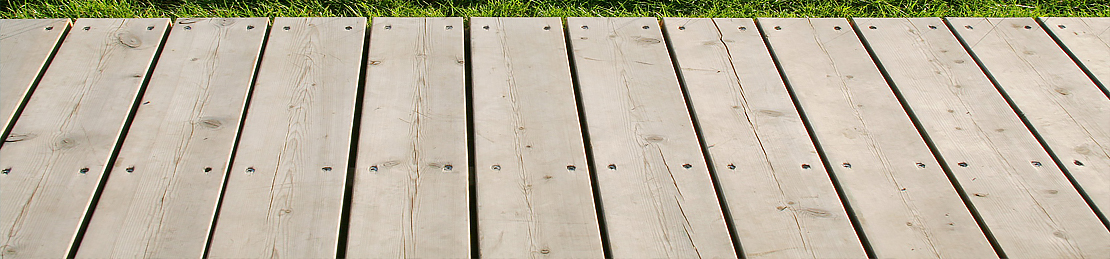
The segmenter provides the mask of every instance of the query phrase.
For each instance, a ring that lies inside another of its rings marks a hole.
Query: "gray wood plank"
[[[540,18],[471,18],[470,48],[472,57],[476,184],[480,251],[483,257],[504,258],[546,257],[551,258],[603,258],[600,234],[583,144],[561,19],[556,17]],[[573,173],[567,173],[567,165],[582,166]]]
[[[1110,243],[1105,230],[1099,228],[1098,219],[1090,211],[1079,194],[996,89],[944,24],[940,18],[855,19],[856,24],[886,72],[909,106],[969,198],[1003,250],[1011,257],[1052,258],[1094,256],[1095,250],[1079,253],[1082,242],[1061,238],[1056,235],[1092,237]],[[1038,167],[1033,161],[1041,163]]]
[[[787,83],[795,93],[845,195],[851,205],[876,257],[994,257],[994,251],[911,121],[847,21],[839,18],[819,19],[761,19],[760,25],[785,75]]]
[[[1110,138],[1110,105],[1110,101],[1032,18],[947,18],[954,31],[997,84],[998,88],[1011,100],[1018,110],[1018,114],[1024,117],[1082,189],[1100,209],[1110,208],[1110,173]],[[1057,252],[1072,255],[1084,255],[1107,254],[1110,249],[1105,226],[1086,220],[1066,229],[1061,226],[1062,222],[1046,222],[1045,228],[1052,228],[1061,243],[1069,243],[1066,250]],[[1033,247],[1024,247],[1023,252],[1034,253]],[[1084,218],[1076,213],[1075,218]],[[1044,164],[1052,162],[1038,161]]]
[[[695,132],[662,34],[655,18],[568,18],[567,23],[582,103],[590,137],[603,211],[613,256],[624,258],[672,257],[737,257]],[[565,173],[577,174],[586,172],[576,170]]]
[[[36,94],[28,100],[25,109],[0,152],[0,187],[3,191],[0,212],[0,223],[4,229],[2,250],[5,257],[63,257],[67,255],[91,201],[101,182],[122,130],[169,24],[169,19],[78,19],[36,89]]]
[[[432,258],[458,258],[471,256],[468,181],[467,118],[465,100],[465,74],[464,29],[461,17],[446,18],[374,18],[367,67],[366,89],[361,125],[351,211],[349,236],[348,257],[363,258],[397,257]]]
[[[204,19],[181,18],[177,20],[166,43],[120,151],[77,254],[81,258],[202,257],[227,169],[268,22],[268,18]]]
[[[245,120],[212,238],[209,256],[217,258],[272,257],[334,257],[337,252],[338,237],[352,132],[355,98],[358,86],[366,24],[365,17],[351,18],[276,18],[273,23]]]
[[[703,137],[716,172],[746,258],[814,257],[833,258],[858,258],[866,256],[859,240],[799,116],[753,19],[664,18],[665,29]]]
[[[1064,49],[1077,59],[1099,85],[1104,93],[1110,93],[1107,84],[1110,84],[1110,17],[1047,17],[1038,19],[1048,28],[1050,33],[1063,44]]]
[[[59,41],[70,25],[70,19],[1,19],[0,24],[0,79],[0,110],[0,115],[3,120],[0,131],[7,131],[14,121],[17,110],[31,94],[36,79],[45,69],[46,62],[58,46]]]

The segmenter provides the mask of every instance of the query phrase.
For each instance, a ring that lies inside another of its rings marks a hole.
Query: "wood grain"
[[[819,258],[857,258],[866,256],[845,211],[782,81],[753,19],[664,18],[666,34],[678,65],[703,137],[716,172],[744,252],[747,258]]]
[[[470,22],[475,136],[476,185],[481,253],[483,257],[504,258],[544,257],[549,258],[603,258],[601,239],[586,160],[561,20],[557,17],[541,18],[475,18]],[[573,171],[567,171],[568,164],[580,167]]]
[[[613,257],[625,258],[670,257],[736,257],[710,174],[695,132],[662,34],[655,18],[567,18],[567,25],[585,118],[588,126],[601,200]]]
[[[177,20],[166,43],[115,163],[76,257],[86,258],[155,257],[202,257],[236,137],[268,22],[268,18],[206,19],[181,18]]]
[[[995,80],[998,89],[1011,100],[1019,115],[1024,117],[1092,201],[1104,211],[1110,206],[1110,171],[1110,119],[1110,101],[1032,18],[948,18],[949,23],[957,35],[970,50],[973,57],[979,60],[986,73]],[[1016,255],[1064,257],[1096,257],[1100,254],[1110,254],[1110,237],[1106,227],[1099,223],[1094,212],[1077,202],[1062,202],[1040,203],[1051,215],[1051,221],[1042,221],[1039,229],[1043,234],[1022,236],[1023,241],[1050,240],[1055,242],[1039,246],[1023,245],[1013,247]],[[1058,190],[1044,182],[1040,185],[1028,186],[1031,190],[1047,192],[1051,189],[1067,196],[1074,190]],[[1037,161],[1044,166],[1052,167],[1050,161]]]
[[[350,234],[347,256],[358,258],[406,257],[423,258],[458,258],[471,256],[468,180],[467,122],[465,92],[465,58],[462,18],[375,18],[367,62],[366,92],[362,116],[351,211]]]
[[[1063,48],[1085,68],[1095,82],[1101,87],[1103,92],[1110,95],[1110,88],[1106,85],[1110,83],[1110,17],[1047,17],[1038,19],[1048,28],[1050,33],[1063,44]]]
[[[220,258],[269,257],[315,258],[336,256],[354,113],[365,33],[366,18],[276,18],[272,26],[230,173],[211,243],[210,257]]]
[[[0,24],[0,55],[0,85],[0,114],[3,120],[0,131],[6,132],[15,120],[16,113],[33,91],[36,78],[46,69],[46,63],[58,46],[59,41],[67,30],[70,24],[70,19],[1,19]]]
[[[3,191],[2,207],[0,219],[4,233],[2,252],[5,257],[66,257],[98,187],[127,120],[168,25],[169,19],[78,19],[37,88],[0,152],[0,187]]]
[[[804,110],[821,147],[873,250],[877,257],[994,257],[995,253],[929,149],[847,21],[839,18],[817,19],[761,19],[759,22],[792,90]]]

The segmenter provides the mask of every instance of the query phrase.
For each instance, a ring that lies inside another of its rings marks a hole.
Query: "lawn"
[[[849,1],[755,0],[631,0],[439,0],[408,1],[398,0],[201,0],[197,1],[175,0],[0,0],[5,4],[0,13],[3,18],[67,18],[90,17],[115,18],[141,17],[242,17],[313,16],[456,16],[466,17],[487,16],[558,16],[562,17],[585,16],[724,17],[860,17],[985,16],[998,17],[1043,16],[1110,16],[1110,0],[1077,1],[1073,0],[1043,1],[959,0],[938,1],[934,0],[853,0]]]

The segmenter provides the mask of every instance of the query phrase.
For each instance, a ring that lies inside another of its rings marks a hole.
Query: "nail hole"
[[[588,29],[588,26],[584,25],[580,27],[582,28],[580,29]]]
[[[54,27],[52,26],[47,26],[49,27],[45,27],[45,30],[53,30]]]
[[[351,26],[347,26],[346,25],[345,30],[349,30],[348,31],[353,29],[353,27]]]
[[[482,27],[483,29],[488,30],[489,30],[490,26],[486,25]]]
[[[960,162],[959,161],[958,166],[963,167],[968,167],[968,163],[964,162]]]
[[[682,167],[686,169],[688,169],[692,168],[692,165],[690,164],[683,164]]]
[[[576,166],[572,165],[568,165],[566,168],[571,171],[572,171],[576,170]]]
[[[126,172],[130,173],[134,172],[135,169],[134,166],[132,166],[127,168],[126,167]]]
[[[252,167],[248,167],[246,170],[247,173],[251,173],[255,172],[255,169]]]
[[[550,30],[552,28],[550,26],[546,26],[542,28],[545,30],[546,32],[546,30]]]
[[[83,174],[85,174],[89,172],[89,168],[82,168],[81,170],[80,168],[80,173]]]
[[[683,26],[678,27],[679,30],[685,30],[685,27]]]
[[[916,166],[920,168],[925,168],[926,166],[925,164],[921,163],[916,163]]]
[[[501,166],[499,165],[494,165],[490,167],[492,168],[490,169],[497,170],[501,170]]]
[[[378,167],[376,166],[371,166],[369,169],[369,170],[374,172],[378,171]]]
[[[92,28],[88,26],[84,26],[86,27],[83,27],[83,30],[87,31],[91,29]]]
[[[849,163],[842,163],[842,166],[845,168],[850,168],[853,166]]]
[[[841,30],[841,27],[839,26],[834,26],[834,30]]]
[[[291,27],[289,26],[285,26],[284,25],[283,30],[287,30],[287,31],[291,29]]]
[[[812,167],[808,164],[802,164],[801,167],[803,169],[809,169]]]
[[[9,174],[11,172],[11,168],[6,168],[1,171],[0,172],[1,173],[5,175]]]
[[[1061,24],[1062,25],[1058,25],[1059,28],[1062,29],[1066,28],[1066,26]]]
[[[204,170],[205,173],[211,172],[213,170],[212,167],[205,167]]]
[[[877,29],[877,27],[875,26],[869,26],[869,29]]]
[[[651,27],[647,26],[643,26],[642,29],[648,29]]]
[[[154,26],[149,26],[148,25],[147,30],[152,30],[156,27]]]
[[[932,25],[927,26],[931,29],[937,29],[937,27],[933,25]]]
[[[1027,25],[1028,26],[1024,26],[1025,29],[1032,29],[1032,27]]]
[[[969,25],[966,25],[965,28],[968,29],[973,29],[973,27]]]
[[[323,167],[322,170],[326,172],[328,172],[332,171],[332,167]]]
[[[449,171],[453,169],[453,166],[449,164],[447,165],[446,165],[442,168],[445,170]]]
[[[184,29],[187,30],[191,30],[191,26],[185,26]],[[287,26],[286,28],[288,28]]]
[[[731,170],[735,170],[736,166],[733,164],[729,164],[728,163],[727,168]]]
[[[774,29],[777,30],[781,30],[781,26],[775,26]]]
[[[1078,166],[1084,166],[1084,165],[1081,161],[1077,160],[1074,160],[1073,163]]]
[[[254,26],[252,25],[247,25],[246,28],[248,30],[253,30],[254,28]]]
[[[1036,167],[1041,167],[1042,165],[1042,163],[1038,161],[1031,161],[1031,164]]]
[[[449,26],[445,26],[446,31],[447,30],[449,30],[453,29],[453,26],[447,25]]]
[[[391,29],[391,25],[388,25],[384,26],[384,29],[389,30]]]
[[[617,166],[614,164],[609,164],[608,167],[608,169],[613,170],[617,169]]]

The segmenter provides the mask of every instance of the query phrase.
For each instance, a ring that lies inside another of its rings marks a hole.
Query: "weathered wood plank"
[[[598,168],[597,177],[605,220],[613,256],[626,258],[671,257],[735,257],[735,251],[695,132],[663,37],[655,18],[568,18],[567,22],[583,107],[594,158]],[[585,170],[572,170],[565,173],[580,174]]]
[[[76,257],[90,258],[151,257],[202,257],[222,187],[249,89],[268,22],[267,18],[213,19],[183,19],[177,20],[166,43],[120,151]]]
[[[1064,45],[1064,49],[1077,59],[1099,85],[1104,93],[1110,93],[1107,84],[1110,84],[1110,17],[1053,17],[1049,18],[1039,18],[1044,25],[1049,28],[1049,32]]]
[[[947,18],[951,27],[1003,93],[1013,104],[1041,138],[1096,206],[1103,209],[1110,208],[1110,173],[1110,137],[1110,105],[1110,101],[1032,18]],[[1110,244],[1105,227],[1095,221],[1093,211],[1089,215],[1076,211],[1067,214],[1079,222],[1064,223],[1056,216],[1042,228],[1053,233],[1057,239],[1055,254],[1070,256],[1110,254]],[[1018,253],[1033,256],[1040,250],[1033,246],[1021,246]],[[1061,204],[1041,204],[1041,206],[1073,206]],[[1048,189],[1037,185],[1034,190]],[[1070,189],[1057,191],[1071,193]],[[1037,161],[1046,164],[1052,161]]]
[[[760,19],[760,26],[781,66],[787,81],[798,99],[845,195],[852,207],[875,255],[879,257],[995,257],[992,248],[927,146],[847,21],[839,18],[823,19]]]
[[[25,109],[0,152],[0,188],[3,192],[0,222],[4,230],[3,255],[28,258],[65,257],[68,252],[100,183],[123,128],[168,26],[169,19],[78,19],[36,89],[36,94],[28,100]]]
[[[14,121],[16,113],[30,95],[34,86],[34,82],[45,69],[46,63],[57,47],[60,40],[70,24],[70,19],[45,19],[41,20],[23,19],[1,19],[0,24],[0,79],[0,110],[0,115],[3,120],[0,131],[7,131]]]
[[[466,123],[464,30],[461,17],[447,18],[374,18],[367,70],[366,86],[351,207],[348,257],[363,258],[397,257],[432,258],[458,258],[471,256],[469,216],[467,128]]]
[[[782,81],[753,19],[710,19],[664,18],[665,29],[703,137],[716,172],[746,258],[770,258],[791,257],[858,258],[866,256],[845,211]]]
[[[1009,257],[1054,258],[1093,256],[1094,249],[1083,255],[1077,247],[1082,242],[1061,238],[1056,235],[1090,237],[1110,244],[1106,230],[1098,228],[1100,223],[1049,156],[960,44],[940,18],[855,19],[856,24],[891,80],[913,112],[985,223]]]
[[[336,255],[353,120],[365,36],[366,18],[276,18],[273,23],[231,169],[211,243],[210,257],[282,257],[307,258],[332,257]]]
[[[470,18],[475,138],[476,186],[481,256],[496,258],[521,258],[542,256],[552,258],[601,258],[603,254],[589,173],[586,160],[561,20],[557,17],[539,18]],[[567,165],[581,166],[573,173],[567,173]]]

